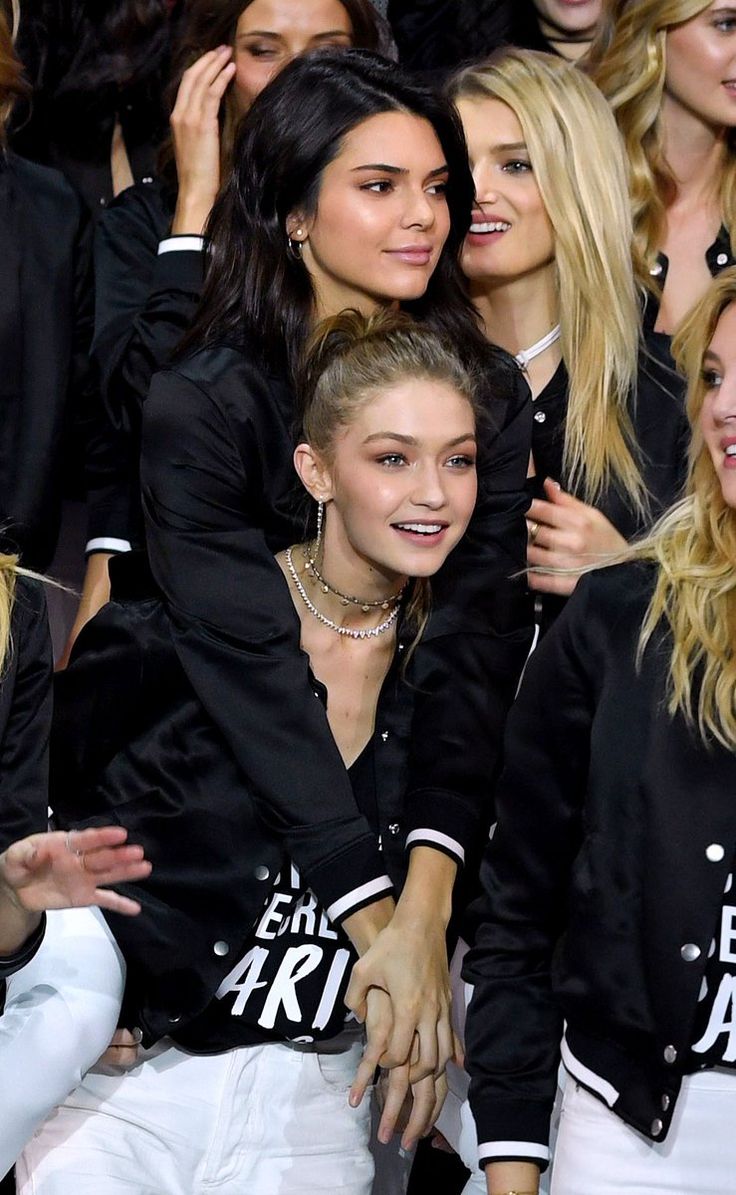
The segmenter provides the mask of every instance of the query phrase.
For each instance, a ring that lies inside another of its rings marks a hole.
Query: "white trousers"
[[[369,1149],[370,1100],[367,1096],[358,1110],[348,1107],[348,1092],[362,1053],[362,1042],[354,1037],[342,1052],[316,1053],[273,1043],[206,1056],[191,1055],[167,1041],[146,1052],[138,1066],[118,1076],[93,1070],[33,1138],[16,1165],[19,1195],[199,1195],[213,1191],[228,1195],[370,1195],[374,1168]]]
[[[11,1168],[26,1142],[54,1108],[76,1086],[87,1069],[94,1064],[107,1047],[117,1026],[125,975],[123,959],[102,916],[96,908],[49,912],[45,937],[35,957],[8,980],[5,1011],[0,1018],[0,1177]]]
[[[609,1108],[568,1077],[564,1097],[552,1173],[552,1195],[654,1195],[732,1195],[736,1188],[736,1072],[704,1071],[685,1078],[666,1141],[655,1143],[624,1123]]]

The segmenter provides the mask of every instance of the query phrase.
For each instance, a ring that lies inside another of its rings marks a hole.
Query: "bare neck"
[[[546,271],[533,277],[495,280],[483,279],[471,281],[470,288],[472,299],[483,323],[487,338],[513,355],[529,348],[549,332],[559,321],[559,306],[553,266]]]
[[[671,207],[701,209],[704,202],[712,207],[718,205],[719,186],[727,153],[727,130],[723,127],[715,127],[705,122],[694,113],[684,108],[666,94],[663,101],[663,145],[665,158],[674,178],[677,190]]]

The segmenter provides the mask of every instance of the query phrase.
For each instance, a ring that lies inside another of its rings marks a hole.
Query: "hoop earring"
[[[321,545],[323,536],[325,504],[322,500],[318,500],[317,507],[317,531],[315,547],[315,557],[319,555]]]
[[[289,234],[287,234],[287,250],[292,259],[298,261],[302,261],[303,245],[303,241],[296,240]],[[301,235],[303,231],[302,227],[295,230],[297,234]]]

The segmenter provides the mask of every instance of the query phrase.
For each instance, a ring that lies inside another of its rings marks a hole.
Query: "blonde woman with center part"
[[[535,405],[529,487],[533,498],[528,514],[530,586],[544,598],[542,624],[547,626],[578,579],[570,570],[619,550],[679,495],[684,478],[686,422],[676,379],[640,350],[639,304],[631,262],[632,231],[624,156],[615,123],[601,94],[577,68],[549,55],[513,49],[461,72],[450,88],[464,124],[477,192],[473,219],[461,260],[473,300],[490,339],[514,355],[531,388]]]

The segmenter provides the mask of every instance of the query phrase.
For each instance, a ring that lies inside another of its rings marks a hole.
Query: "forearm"
[[[516,1162],[503,1162],[488,1165],[485,1170],[488,1195],[508,1195],[513,1192],[517,1195],[537,1195],[539,1188],[539,1169],[535,1164]]]
[[[417,846],[411,852],[408,873],[396,911],[396,918],[401,924],[427,928],[438,927],[444,932],[449,922],[452,910],[452,894],[458,868],[455,859],[431,847]]]
[[[362,957],[371,947],[380,933],[391,921],[394,915],[396,907],[393,898],[385,897],[363,908],[343,920],[342,927],[348,935],[358,954]]]

